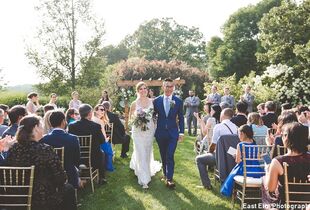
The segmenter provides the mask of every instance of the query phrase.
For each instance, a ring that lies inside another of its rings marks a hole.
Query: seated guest
[[[233,115],[233,110],[229,108],[225,108],[221,113],[220,117],[221,123],[215,125],[213,131],[212,142],[209,149],[209,152],[205,154],[199,155],[196,157],[196,161],[200,176],[202,184],[205,189],[212,189],[211,183],[208,175],[207,166],[211,167],[215,165],[215,150],[217,142],[220,136],[225,135],[233,134],[237,134],[237,129],[238,129],[236,125],[230,121]]]
[[[69,125],[74,122],[78,120],[79,120],[79,115],[80,117],[78,110],[74,108],[69,108],[66,113],[66,121],[68,125]]]
[[[78,138],[74,135],[66,133],[65,129],[67,124],[65,120],[65,116],[63,112],[59,111],[51,111],[49,119],[51,125],[53,129],[50,133],[44,136],[41,142],[49,145],[56,148],[64,147],[64,167],[68,177],[68,182],[76,188],[78,188],[79,184],[79,177],[78,170],[80,158],[80,148]]]
[[[44,115],[47,111],[54,110],[55,110],[55,107],[49,104],[45,104],[47,105],[44,105],[43,109],[44,111]]]
[[[129,156],[126,154],[129,150],[130,138],[130,136],[126,134],[124,126],[120,120],[118,115],[111,112],[111,106],[110,102],[106,101],[105,100],[102,104],[105,109],[106,112],[110,123],[113,123],[113,136],[112,143],[115,144],[122,144],[121,154],[121,158],[126,158]]]
[[[27,112],[30,114],[36,114],[36,112],[39,108],[40,106],[39,101],[39,97],[37,93],[33,92],[32,92],[27,95],[28,101],[26,105]]]
[[[54,110],[50,110],[46,112],[43,118],[43,122],[44,134],[48,134],[52,129],[53,128],[50,122],[50,119],[49,118],[51,114],[53,111]]]
[[[91,121],[93,114],[93,110],[91,106],[87,104],[83,104],[79,106],[79,111],[81,118],[80,120],[70,124],[69,127],[68,132],[75,135],[79,136],[92,135],[92,139],[91,146],[92,144],[91,153],[91,163],[93,168],[95,169],[99,169],[99,183],[103,185],[106,181],[105,176],[105,155],[103,151],[102,153],[100,146],[105,140],[105,138],[103,134],[101,129],[101,125],[98,124],[92,121]],[[88,163],[84,163],[82,164],[86,164]]]
[[[292,105],[289,103],[283,103],[281,106],[281,113],[286,110],[288,110],[292,109]]]
[[[288,124],[294,122],[298,122],[298,120],[296,115],[293,111],[289,111],[285,110],[278,118],[278,123],[276,136],[274,138],[271,133],[268,139],[269,141],[269,145],[274,145],[273,157],[275,157],[281,154],[277,154],[277,149],[276,149],[278,145],[283,146],[282,135],[280,135],[282,130],[282,127],[286,124]],[[284,152],[281,148],[281,153],[285,153]]]
[[[307,113],[310,111],[308,107],[306,106],[299,106],[298,108],[297,115],[298,121],[305,126],[309,127],[307,116]]]
[[[274,124],[277,124],[277,115],[275,114],[276,108],[276,104],[272,101],[267,101],[265,104],[265,111],[266,113],[263,117],[262,115],[262,119],[264,123],[264,126],[265,124],[268,128],[272,128],[273,123]]]
[[[268,132],[268,130],[267,126],[263,125],[263,122],[260,115],[258,113],[252,112],[253,113],[249,113],[248,118],[248,123],[252,129],[254,134],[254,136],[267,136]]]
[[[253,132],[252,128],[248,125],[242,125],[238,130],[238,132],[239,138],[241,142],[237,145],[236,160],[237,165],[233,168],[229,175],[226,179],[221,188],[221,193],[226,196],[230,197],[232,194],[234,183],[234,177],[237,175],[243,175],[243,168],[242,153],[242,149],[243,145],[256,145],[255,141],[253,139]],[[248,171],[246,172],[263,172],[263,169],[258,165],[260,165],[259,161],[255,160],[250,160],[246,163],[252,166],[246,170]],[[249,177],[259,178],[264,174],[250,174],[252,173],[246,175]],[[246,148],[246,156],[248,159],[249,155],[249,148]],[[254,154],[251,152],[250,154],[252,158]],[[256,165],[259,167],[251,167],[254,166]],[[257,155],[257,149],[256,151],[256,157]]]
[[[0,135],[1,137],[4,132],[8,127],[7,125],[4,125],[4,118],[5,120],[4,113],[4,109],[3,111],[0,107]]]
[[[72,108],[74,108],[78,110],[80,105],[83,103],[79,100],[79,93],[77,91],[73,91],[71,95],[72,99],[69,103],[69,109]]]
[[[66,174],[62,168],[61,163],[57,155],[50,146],[39,142],[43,136],[43,128],[38,117],[34,116],[27,116],[21,119],[16,138],[18,143],[14,144],[12,148],[8,151],[7,165],[18,167],[28,167],[34,165],[35,167],[35,174],[32,197],[32,209],[38,210],[45,209],[76,209],[76,205],[74,188],[70,185],[66,184]]]
[[[11,124],[9,128],[3,132],[2,137],[5,137],[6,135],[15,136],[20,121],[26,114],[27,116],[27,112],[24,106],[19,105],[13,106],[9,111],[8,115],[9,115],[10,122]]]
[[[109,137],[107,135],[105,130],[105,126],[109,126],[109,120],[106,113],[104,108],[103,105],[99,104],[95,106],[94,110],[94,114],[92,120],[93,121],[101,125],[102,132],[105,138],[105,141],[101,145],[101,149],[103,150],[105,154],[106,168],[109,171],[114,171],[113,162],[113,152],[111,144],[109,141]]]
[[[264,116],[266,114],[265,111],[265,103],[260,103],[257,107],[257,112],[258,112],[260,116]]]
[[[239,127],[242,125],[246,124],[248,119],[247,118],[246,111],[247,113],[248,106],[246,102],[241,102],[243,101],[239,102],[236,105],[237,110],[237,114],[231,119],[231,123],[232,122]]]
[[[9,126],[7,125],[11,124],[9,122],[8,114],[9,108],[10,107],[4,104],[0,104],[0,110],[1,108],[4,112],[4,120],[3,125]]]
[[[297,182],[301,181],[306,183],[307,177],[310,173],[310,153],[307,153],[308,135],[308,129],[304,126],[296,122],[287,124],[282,127],[283,144],[287,147],[288,151],[285,155],[274,158],[271,163],[267,168],[266,175],[266,182],[267,188],[271,193],[275,192],[277,188],[279,182],[279,190],[280,204],[284,204],[285,199],[284,192],[284,173],[283,164],[284,162],[288,163],[289,167],[288,176],[290,182],[293,177],[295,177]],[[304,201],[309,201],[310,199],[309,195],[295,197],[295,195],[291,195],[290,198],[293,199],[300,199]],[[300,191],[309,192],[310,190],[302,186],[297,190],[292,191]]]

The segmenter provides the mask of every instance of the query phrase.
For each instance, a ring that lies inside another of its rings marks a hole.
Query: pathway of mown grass
[[[137,180],[133,171],[129,169],[129,164],[130,158],[126,159],[116,158],[114,164],[116,168],[116,172],[108,173],[108,184],[101,186],[97,186],[93,195],[89,187],[80,193],[80,202],[82,205],[80,209],[85,210],[118,209],[154,209],[158,210],[171,209],[183,210],[194,209],[207,209],[218,210],[231,209],[230,201],[220,196],[217,188],[210,192],[203,189],[196,188],[200,183],[200,178],[195,163],[195,155],[193,151],[193,147],[194,137],[186,137],[184,141],[178,145],[175,157],[176,162],[174,180],[177,186],[175,190],[171,190],[165,187],[163,182],[160,182],[161,172],[157,173],[155,177],[153,177],[148,190],[144,190],[137,184]],[[155,159],[160,160],[158,146],[154,140],[154,147]],[[117,151],[120,152],[120,145],[117,145]]]

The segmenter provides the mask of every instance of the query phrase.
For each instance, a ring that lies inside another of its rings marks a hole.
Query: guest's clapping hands
[[[4,137],[4,138],[0,140],[0,149],[1,153],[3,150],[4,152],[9,150],[10,147],[15,143],[16,143],[16,139],[11,137],[12,136],[8,136]]]
[[[198,120],[200,120],[199,113],[195,112],[193,113],[194,115],[197,119]]]

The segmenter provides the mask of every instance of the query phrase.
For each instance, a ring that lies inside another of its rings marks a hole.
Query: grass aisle
[[[123,159],[116,157],[114,164],[117,171],[107,174],[108,184],[101,186],[97,186],[93,195],[89,187],[82,191],[80,197],[80,202],[82,205],[80,209],[85,210],[118,209],[154,209],[158,210],[171,209],[183,210],[194,209],[207,209],[218,210],[231,209],[230,200],[226,199],[219,195],[218,184],[212,192],[197,188],[195,187],[201,183],[195,162],[195,155],[193,151],[193,147],[194,137],[186,137],[182,143],[179,143],[175,155],[176,166],[175,167],[174,180],[176,184],[176,190],[171,190],[165,187],[164,183],[160,181],[161,172],[157,173],[155,177],[153,177],[148,190],[144,190],[137,184],[137,180],[133,171],[129,169],[129,163],[130,159]],[[154,141],[154,151],[156,160],[160,160],[158,147],[156,141]],[[120,150],[120,145],[117,145],[118,157]],[[133,151],[131,147],[130,153]]]

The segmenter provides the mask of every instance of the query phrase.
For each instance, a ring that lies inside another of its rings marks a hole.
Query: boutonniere
[[[173,109],[176,103],[175,100],[170,100],[170,109]]]

